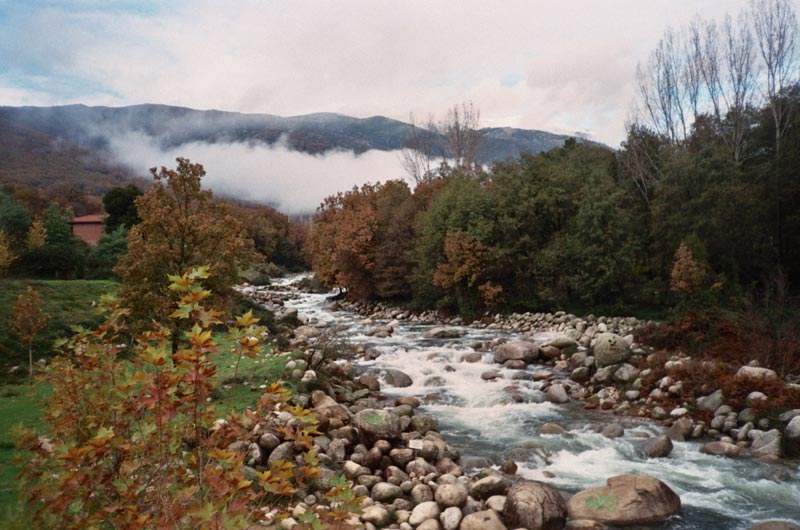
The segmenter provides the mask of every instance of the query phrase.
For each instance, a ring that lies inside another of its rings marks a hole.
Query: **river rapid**
[[[377,359],[357,361],[358,371],[379,374],[386,369],[399,369],[410,376],[414,384],[405,388],[391,387],[381,380],[383,393],[392,397],[413,396],[423,401],[423,411],[438,418],[441,432],[451,445],[460,449],[463,458],[485,458],[497,466],[510,457],[517,463],[519,476],[544,482],[560,490],[573,493],[589,487],[603,485],[608,477],[625,473],[639,473],[655,476],[671,487],[681,498],[682,514],[655,528],[674,529],[749,529],[755,522],[780,518],[800,523],[800,477],[793,467],[761,463],[749,458],[734,459],[701,454],[699,442],[675,443],[673,450],[667,458],[646,458],[640,449],[646,437],[664,433],[662,426],[604,412],[588,411],[578,401],[559,406],[544,401],[540,383],[529,379],[514,379],[519,370],[508,370],[494,364],[492,353],[483,353],[480,362],[464,362],[464,356],[475,352],[471,345],[501,337],[513,338],[515,334],[503,331],[462,327],[463,337],[456,339],[424,339],[421,334],[429,327],[401,320],[390,338],[375,338],[364,333],[388,320],[365,325],[363,316],[345,311],[331,311],[323,308],[326,295],[295,292],[284,306],[297,309],[301,318],[308,320],[309,325],[322,324],[352,344],[379,351]],[[611,440],[596,432],[597,428],[612,422],[621,422],[625,427],[625,435]],[[537,435],[538,426],[554,421],[568,430],[562,435]],[[482,380],[481,375],[490,370],[499,370],[501,376],[491,382]],[[553,370],[546,366],[530,365],[526,371]],[[289,285],[295,277],[277,281],[276,287]]]

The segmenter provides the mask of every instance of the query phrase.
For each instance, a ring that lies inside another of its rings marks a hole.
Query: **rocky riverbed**
[[[285,319],[298,317],[306,323],[295,330],[297,347],[313,349],[319,337],[346,336],[360,356],[356,364],[339,368],[354,380],[347,388],[314,394],[312,403],[327,432],[316,441],[330,473],[343,472],[367,499],[362,520],[374,528],[601,528],[605,525],[656,524],[663,528],[748,528],[771,519],[784,520],[771,528],[800,528],[788,522],[800,520],[800,485],[793,457],[800,443],[800,410],[788,408],[779,414],[765,405],[775,397],[755,390],[740,403],[729,404],[724,392],[713,389],[696,400],[685,387],[697,381],[684,376],[696,368],[693,360],[675,355],[665,359],[636,345],[635,330],[645,324],[632,318],[580,318],[563,313],[492,316],[468,325],[457,319],[442,321],[432,313],[412,314],[396,308],[326,301],[325,296],[302,293],[285,281],[269,289],[250,287],[241,289]],[[792,387],[794,381],[781,381],[768,369],[749,365],[735,374],[740,383],[770,381],[764,388]],[[279,446],[266,445],[251,464],[266,464]],[[297,377],[313,377],[300,370]]]

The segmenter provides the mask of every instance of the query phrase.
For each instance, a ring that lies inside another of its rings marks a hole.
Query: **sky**
[[[667,26],[683,27],[696,13],[705,18],[717,18],[746,6],[746,0],[678,0],[462,1],[410,0],[253,1],[55,0],[0,0],[0,105],[49,105],[79,103],[117,106],[140,103],[162,103],[196,108],[292,115],[326,111],[365,117],[379,114],[406,121],[410,113],[441,115],[456,102],[473,101],[486,125],[542,129],[562,133],[583,132],[614,147],[620,143],[633,95],[636,62],[644,61]]]

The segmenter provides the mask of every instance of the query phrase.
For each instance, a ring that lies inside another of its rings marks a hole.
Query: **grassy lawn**
[[[8,368],[15,365],[20,367],[19,372],[25,373],[27,365],[27,346],[21,344],[8,333],[7,323],[10,312],[19,295],[25,293],[27,286],[33,287],[41,296],[43,313],[50,316],[51,320],[47,328],[41,332],[33,344],[34,359],[49,355],[53,341],[59,337],[70,336],[72,325],[84,325],[89,326],[99,323],[100,319],[92,306],[92,301],[98,301],[102,294],[117,291],[117,283],[113,281],[87,280],[8,280],[0,279],[0,367],[3,371],[0,378],[6,378]]]

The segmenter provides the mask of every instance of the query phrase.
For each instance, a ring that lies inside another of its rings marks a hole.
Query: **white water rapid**
[[[382,392],[391,396],[416,396],[424,403],[422,410],[439,418],[441,431],[451,445],[460,449],[463,457],[484,457],[496,466],[510,456],[519,465],[519,475],[571,492],[603,484],[608,477],[624,473],[642,473],[654,476],[668,484],[682,498],[682,514],[657,527],[667,529],[749,529],[754,523],[769,519],[784,519],[800,523],[800,478],[796,470],[788,466],[764,464],[747,458],[735,459],[701,454],[698,442],[676,443],[669,457],[648,459],[640,451],[645,436],[662,433],[661,426],[600,412],[586,411],[579,403],[560,405],[545,403],[537,381],[513,379],[517,371],[503,369],[492,363],[492,354],[483,354],[479,362],[464,362],[463,357],[476,351],[470,345],[502,336],[514,337],[509,332],[463,327],[464,336],[457,339],[423,339],[422,334],[426,327],[401,321],[390,338],[367,337],[362,317],[351,312],[323,310],[326,295],[296,293],[296,297],[286,302],[286,306],[294,308],[311,323],[327,322],[349,342],[378,350],[381,354],[374,361],[358,361],[359,372],[399,369],[411,377],[414,384],[405,388],[396,388],[382,382]],[[626,427],[624,437],[609,440],[593,429],[611,422],[620,422]],[[537,428],[545,422],[557,422],[568,430],[562,435],[537,435]],[[482,381],[481,373],[497,369],[501,375],[493,381]],[[543,366],[529,366],[527,372],[553,369]],[[278,282],[289,285],[291,278]],[[375,322],[371,327],[387,323]]]

